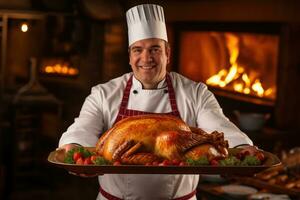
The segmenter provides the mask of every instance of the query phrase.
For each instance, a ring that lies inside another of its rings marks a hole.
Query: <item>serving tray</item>
[[[85,174],[89,175],[96,174],[210,174],[231,175],[235,175],[244,176],[253,175],[259,172],[269,168],[281,165],[281,162],[277,156],[271,153],[265,151],[263,152],[266,159],[262,165],[256,166],[155,166],[133,165],[121,165],[117,166],[109,165],[85,165],[67,164],[62,162],[64,158],[65,152],[64,150],[57,150],[51,152],[48,157],[48,162],[56,166],[77,174]],[[240,149],[229,148],[229,153],[233,155],[239,151]]]

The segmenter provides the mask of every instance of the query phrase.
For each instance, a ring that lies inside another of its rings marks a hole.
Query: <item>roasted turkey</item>
[[[102,135],[97,142],[96,149],[97,153],[110,162],[119,161],[124,164],[142,164],[151,163],[155,161],[159,162],[166,159],[171,160],[177,159],[183,161],[189,158],[196,159],[202,156],[207,156],[208,160],[211,160],[215,158],[223,158],[228,156],[228,142],[224,138],[223,133],[216,132],[207,133],[198,128],[190,127],[182,120],[174,116],[154,114],[156,115],[146,115],[129,117],[120,121]]]

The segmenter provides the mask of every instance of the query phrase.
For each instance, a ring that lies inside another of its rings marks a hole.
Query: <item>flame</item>
[[[73,67],[71,67],[65,64],[64,65],[58,64],[56,64],[52,66],[50,65],[48,65],[42,68],[42,72],[49,74],[59,74],[73,76],[78,74],[79,73],[78,69],[77,69]]]
[[[265,92],[265,96],[269,96],[273,93],[273,89],[271,88],[267,89]]]
[[[45,72],[48,73],[53,73],[54,71],[53,67],[51,66],[46,66],[44,69]]]
[[[235,64],[239,54],[239,41],[238,37],[232,34],[227,34],[226,37],[227,45],[230,55],[230,64],[233,65]]]
[[[237,72],[237,65],[235,64],[233,64],[230,69],[228,74],[227,75],[225,79],[225,83],[227,84],[231,82],[236,76]]]
[[[257,78],[252,86],[252,89],[256,92],[258,96],[262,97],[264,94],[264,90],[261,83]]]
[[[208,78],[206,81],[207,85],[217,86],[222,88],[227,87],[231,87],[234,91],[245,94],[253,94],[259,97],[270,96],[273,94],[274,90],[270,88],[266,90],[264,89],[260,80],[254,77],[250,78],[246,72],[245,68],[237,63],[237,59],[239,55],[239,38],[231,33],[226,36],[227,47],[229,52],[230,58],[230,62],[231,66],[230,66],[229,70],[225,69],[221,69],[218,73]]]
[[[238,92],[242,92],[243,90],[243,84],[241,83],[236,83],[236,85],[235,83],[233,87],[234,89],[234,90]]]
[[[214,75],[207,80],[206,83],[210,85],[219,85],[221,87],[220,83],[223,76],[225,76],[227,74],[227,70],[225,69],[223,69],[219,71],[217,75]]]

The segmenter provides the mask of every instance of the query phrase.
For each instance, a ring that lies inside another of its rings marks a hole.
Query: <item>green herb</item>
[[[69,150],[66,154],[65,159],[64,157],[64,162],[70,164],[74,164],[75,162],[73,159],[73,154],[75,153],[76,149],[73,149]]]
[[[234,156],[230,156],[222,160],[219,160],[220,167],[221,166],[233,166],[240,165],[241,161]]]
[[[85,158],[89,157],[94,154],[92,153],[86,149],[82,147],[78,147],[80,148],[77,148],[75,152],[80,152],[83,156]]]
[[[83,157],[86,158],[91,156],[92,155],[94,154],[83,147],[77,147],[79,148],[75,148],[70,150],[66,153],[65,159],[64,157],[64,162],[70,164],[75,164],[75,162],[73,158],[73,156],[75,152],[80,152]]]
[[[106,165],[111,164],[109,162],[102,157],[98,157],[94,160],[94,164],[97,165]]]
[[[209,165],[209,161],[207,157],[206,156],[203,156],[199,157],[199,159],[195,160],[194,160],[190,158],[189,158],[185,161],[189,164],[188,165],[192,166],[205,165]]]
[[[261,161],[259,159],[258,160],[256,156],[251,156],[247,155],[249,156],[245,156],[244,160],[241,162],[241,165],[246,166],[256,166],[261,164]]]

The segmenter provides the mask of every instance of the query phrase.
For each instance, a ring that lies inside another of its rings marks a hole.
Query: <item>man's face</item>
[[[138,41],[132,44],[129,48],[129,58],[131,67],[133,71],[135,77],[142,83],[144,88],[147,89],[155,88],[160,81],[165,77],[167,64],[169,63],[170,52],[169,48],[164,40],[158,39],[152,38],[154,39],[146,39]]]

